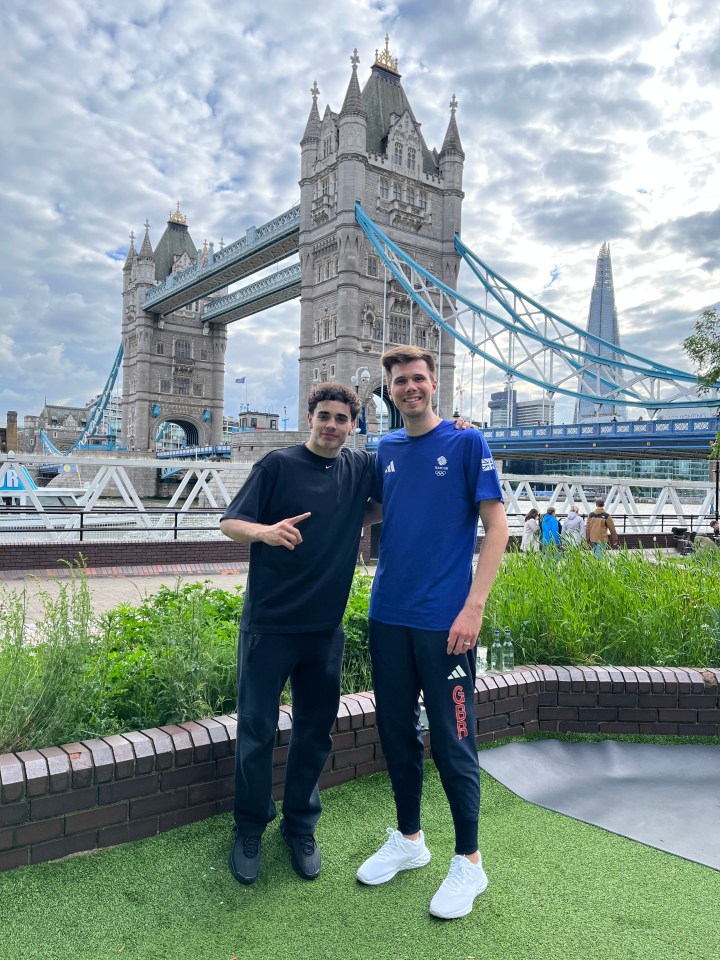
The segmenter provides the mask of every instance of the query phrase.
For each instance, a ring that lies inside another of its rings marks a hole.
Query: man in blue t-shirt
[[[430,903],[431,914],[448,919],[466,915],[488,883],[478,849],[479,771],[475,740],[474,686],[476,645],[485,605],[509,537],[497,470],[482,433],[474,430],[460,431],[432,411],[432,400],[437,390],[434,357],[428,352],[412,346],[391,349],[382,358],[391,397],[403,417],[404,428],[382,439],[376,458],[377,477],[381,484],[383,529],[370,609],[370,648],[378,725],[395,797],[397,826],[381,849],[362,864],[356,877],[370,886],[385,883],[400,871],[425,866],[431,857],[419,824],[424,752],[418,701],[422,689],[431,732],[433,754],[450,806],[457,839],[449,873]],[[477,532],[478,511],[486,534],[474,579],[472,565]]]

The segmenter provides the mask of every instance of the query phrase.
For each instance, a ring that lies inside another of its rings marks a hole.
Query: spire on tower
[[[308,118],[303,136],[301,141],[301,145],[307,141],[312,140],[318,140],[320,136],[321,126],[321,122],[317,105],[317,99],[320,92],[315,80],[310,91],[312,96],[313,101]]]
[[[137,252],[134,245],[135,235],[132,229],[129,235],[130,240],[130,244],[124,266],[124,269],[129,269],[132,261],[137,256]]]
[[[466,158],[461,144],[460,137],[455,117],[458,104],[455,94],[453,94],[449,104],[451,115],[442,148],[440,152],[440,157],[456,154],[463,160]]]
[[[153,257],[153,251],[149,236],[149,231],[150,225],[147,218],[144,225],[145,229],[145,233],[139,254],[140,257]]]
[[[363,103],[357,75],[357,68],[360,61],[358,54],[357,48],[355,48],[351,57],[352,71],[350,80],[343,105],[339,117],[350,115],[359,116],[367,116]]]

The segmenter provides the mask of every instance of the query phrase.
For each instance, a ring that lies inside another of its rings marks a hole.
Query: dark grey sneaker
[[[321,853],[313,835],[302,835],[290,833],[283,820],[280,825],[280,831],[285,843],[290,847],[292,867],[300,878],[307,880],[313,880],[318,877],[321,866]]]
[[[234,843],[229,859],[229,868],[236,880],[245,885],[252,884],[258,876],[260,865],[261,836],[244,836],[237,834]]]

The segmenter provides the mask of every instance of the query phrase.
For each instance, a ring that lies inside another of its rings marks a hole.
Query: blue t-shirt
[[[427,434],[412,438],[402,429],[383,438],[378,447],[376,462],[378,485],[382,489],[383,521],[378,564],[371,597],[370,617],[385,623],[440,631],[449,629],[467,599],[472,579],[472,565],[477,533],[478,506],[482,500],[502,499],[500,484],[492,456],[482,433],[476,429],[456,430],[454,422],[443,420]]]

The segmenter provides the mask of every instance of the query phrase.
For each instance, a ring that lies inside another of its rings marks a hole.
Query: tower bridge
[[[659,420],[676,410],[708,406],[697,394],[695,375],[647,360],[558,317],[500,277],[460,240],[465,156],[456,119],[458,104],[453,94],[441,149],[430,148],[402,85],[397,59],[391,56],[387,37],[361,90],[356,50],[351,58],[351,75],[340,111],[318,109],[319,88],[313,83],[310,110],[300,144],[300,203],[215,252],[213,243],[196,248],[178,204],[154,250],[146,221],[143,243],[136,251],[133,235],[123,271],[122,361],[123,376],[123,438],[132,452],[150,452],[161,425],[170,421],[184,428],[189,445],[212,446],[221,443],[227,325],[299,296],[299,421],[304,420],[304,400],[313,384],[329,379],[356,383],[367,431],[400,423],[385,388],[379,357],[390,344],[412,343],[433,351],[439,370],[438,413],[448,417],[453,410],[456,349],[501,371],[509,381],[522,380],[549,401],[556,395],[573,399],[579,411],[612,412],[616,406]],[[650,440],[634,431],[577,435],[578,443],[614,443],[616,449],[660,449],[655,440],[677,440],[674,450],[695,449],[704,439],[675,425],[663,434],[659,422]],[[573,446],[574,436],[553,430],[546,439],[537,434],[492,436],[503,451],[536,445]],[[461,264],[485,287],[494,309],[474,303],[457,288]],[[227,287],[296,255],[298,261],[230,293]],[[377,424],[376,397],[385,399],[390,421]],[[709,402],[719,402],[716,388]]]

